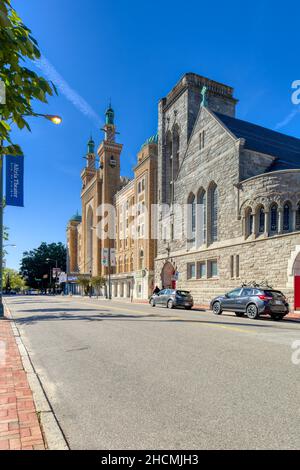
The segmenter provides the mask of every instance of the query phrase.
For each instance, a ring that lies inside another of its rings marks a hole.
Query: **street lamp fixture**
[[[40,115],[40,116],[45,118],[46,119],[50,121],[54,124],[56,125],[60,125],[62,122],[62,118],[60,116],[54,115]]]

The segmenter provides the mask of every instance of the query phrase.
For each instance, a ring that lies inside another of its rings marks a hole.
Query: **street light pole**
[[[2,150],[3,140],[0,140],[0,317],[4,317],[3,296],[3,285],[2,287],[3,281],[3,155]]]
[[[4,162],[3,147],[3,139],[0,139],[0,318],[4,316],[3,297],[3,290],[2,286],[3,278],[3,211],[4,207],[3,200],[3,166]],[[46,119],[57,125],[61,124],[62,120],[61,116],[52,115],[36,114],[36,116],[45,118]]]

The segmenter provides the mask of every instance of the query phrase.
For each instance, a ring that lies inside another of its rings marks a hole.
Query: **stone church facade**
[[[147,299],[154,286],[183,288],[191,291],[197,304],[207,305],[213,297],[240,285],[244,281],[266,282],[287,295],[293,306],[294,300],[294,279],[300,275],[300,140],[236,118],[237,100],[231,87],[189,72],[184,75],[158,106],[158,135],[149,140],[142,146],[132,181],[120,176],[120,161],[122,145],[115,142],[116,133],[113,110],[109,109],[106,114],[105,136],[97,151],[99,164],[96,157],[94,141],[89,142],[85,169],[82,173],[82,219],[77,215],[70,220],[67,231],[69,274],[80,273],[87,276],[108,275],[108,268],[101,263],[102,250],[109,247],[115,249],[115,264],[110,271],[112,297]],[[116,232],[113,240],[103,239],[97,228],[102,216],[96,208],[103,203],[113,204],[116,209]]]
[[[156,283],[168,287],[177,279],[177,287],[191,290],[196,302],[207,305],[213,297],[239,285],[244,281],[266,282],[286,293],[292,304],[294,300],[294,276],[299,274],[300,244],[300,140],[235,118],[235,107],[237,102],[234,98],[232,88],[193,74],[186,74],[159,104],[158,193],[158,202],[170,206],[169,210],[161,209],[158,223],[160,236],[155,263]]]

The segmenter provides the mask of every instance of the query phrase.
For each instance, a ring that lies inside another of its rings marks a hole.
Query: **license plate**
[[[276,300],[275,303],[277,305],[281,305],[284,303],[281,301]]]

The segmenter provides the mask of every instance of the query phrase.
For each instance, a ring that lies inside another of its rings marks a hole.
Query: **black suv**
[[[245,314],[251,319],[255,319],[262,315],[269,314],[273,320],[280,320],[289,313],[289,305],[283,293],[271,288],[249,287],[240,287],[222,296],[217,297],[212,300],[210,306],[213,311],[216,315],[220,315],[224,311],[233,311],[239,318]]]

